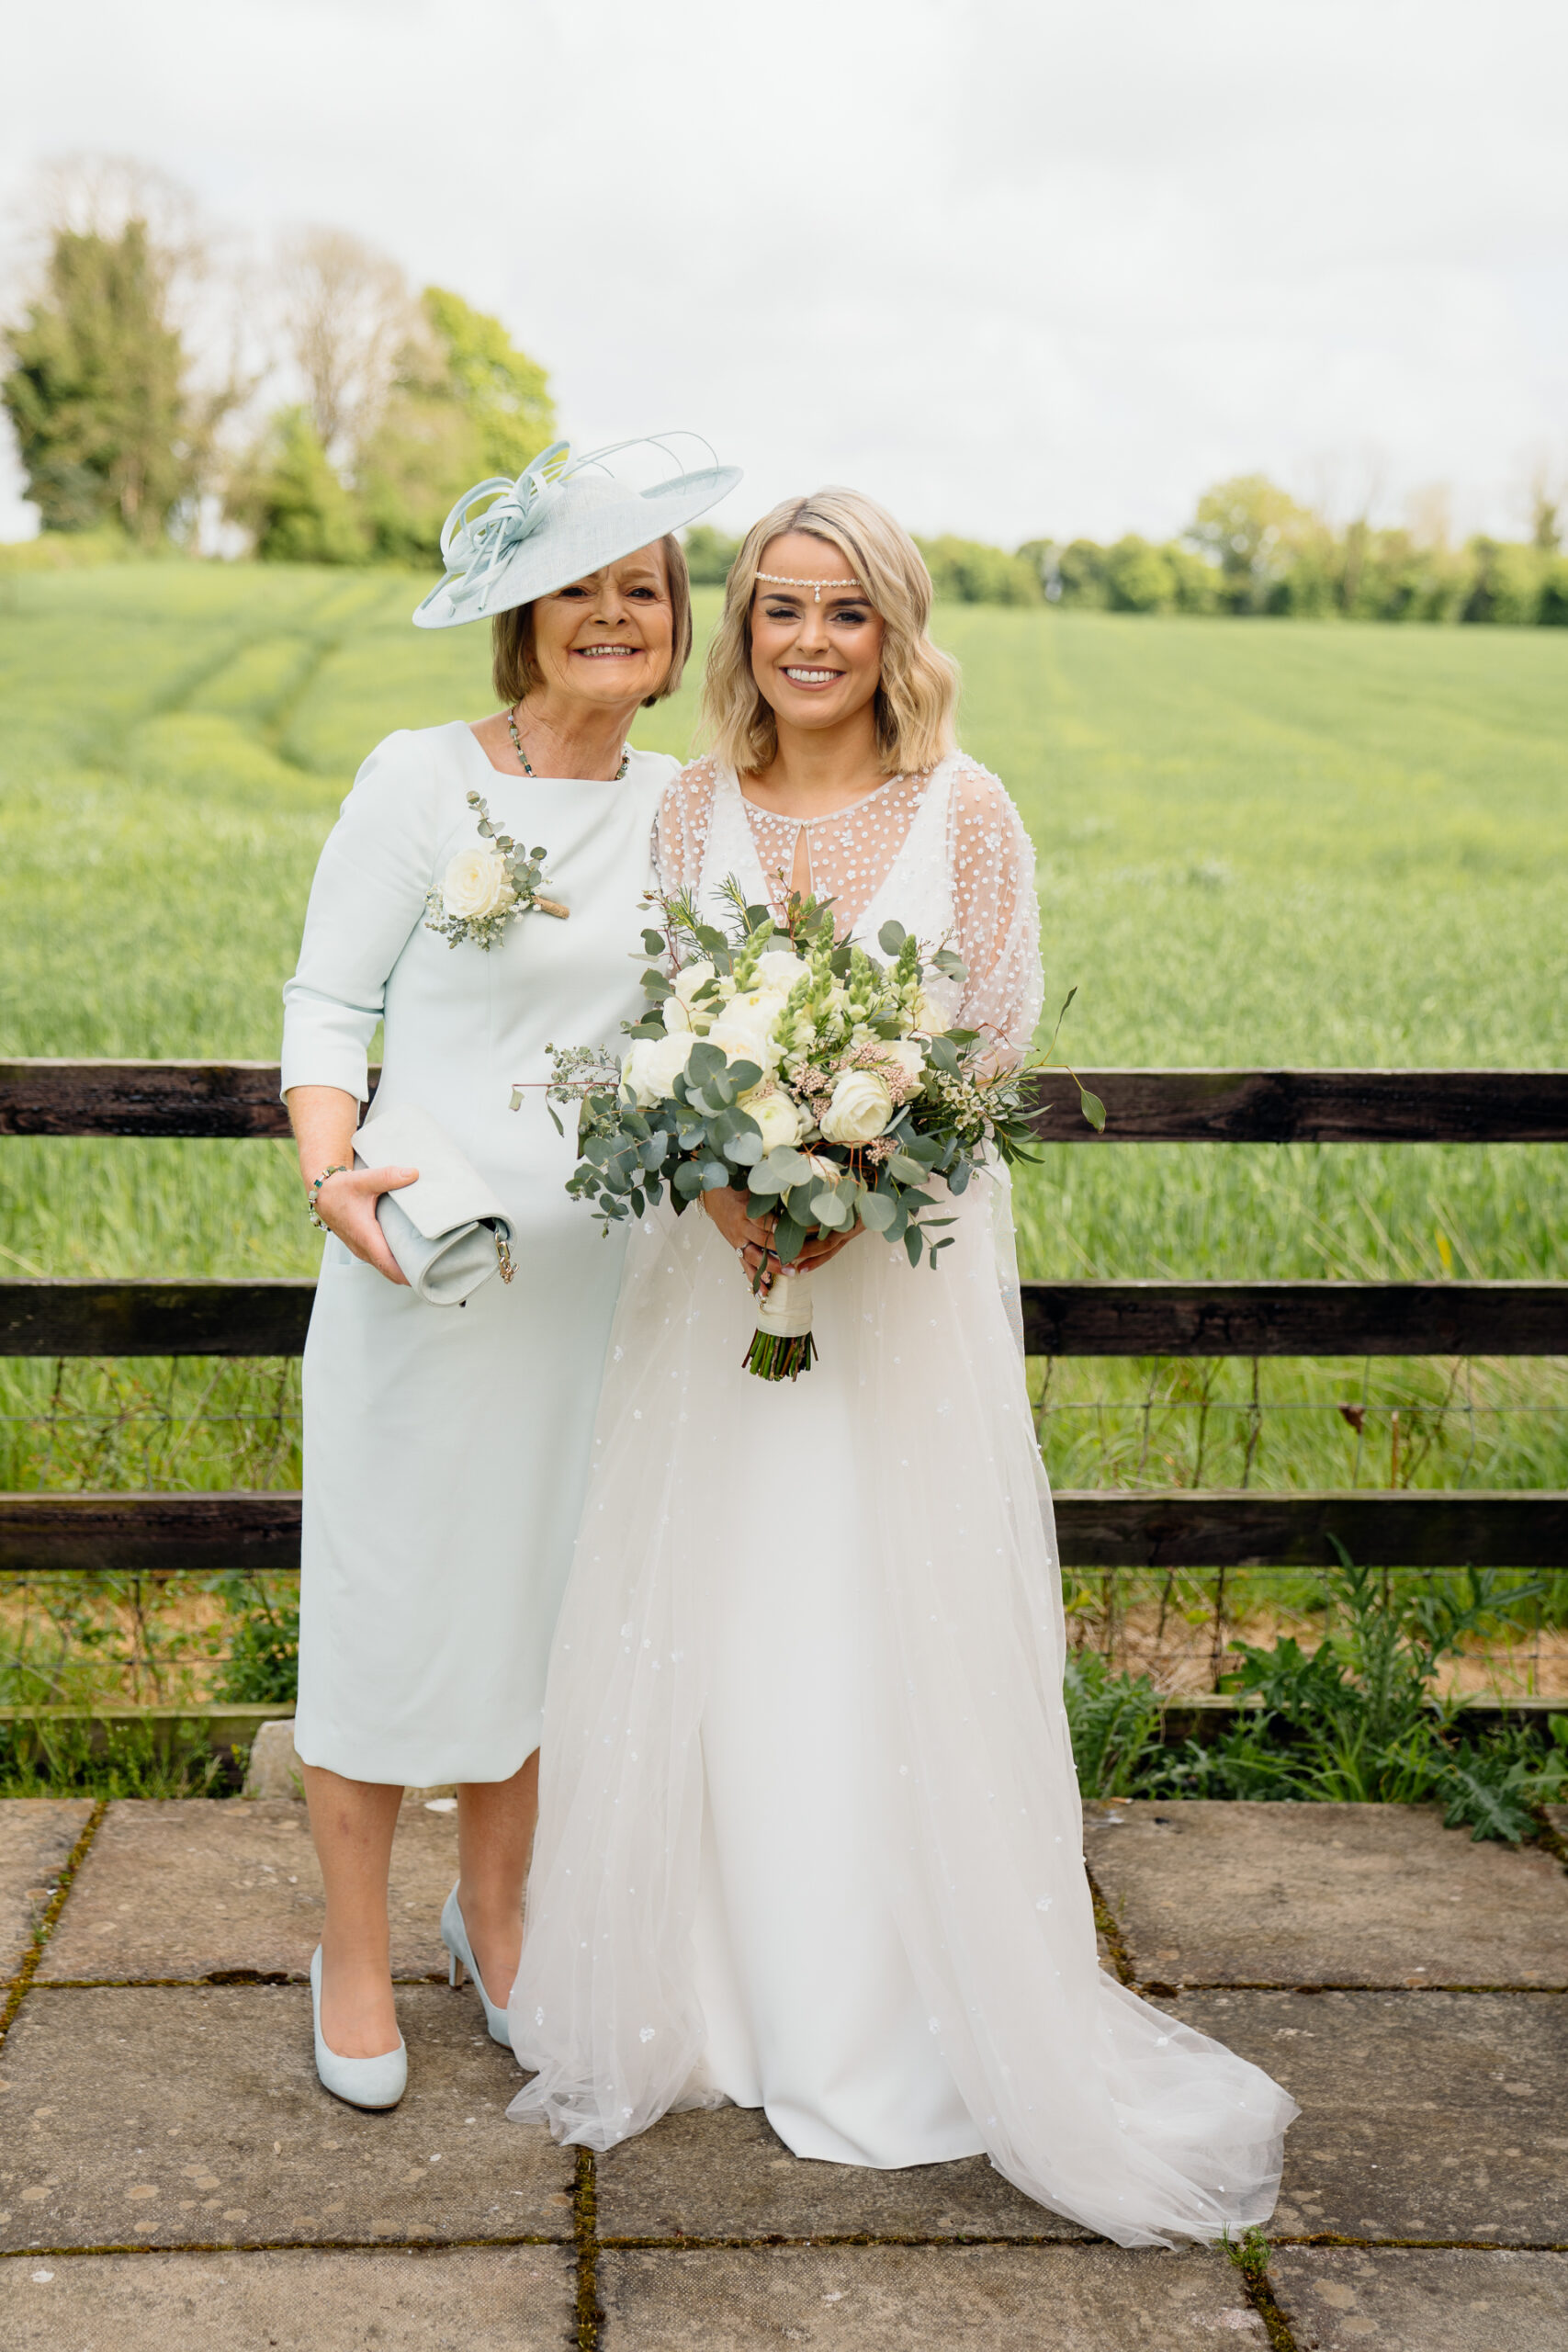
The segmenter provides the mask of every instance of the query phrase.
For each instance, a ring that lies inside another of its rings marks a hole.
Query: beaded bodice
[[[808,821],[781,815],[747,798],[732,771],[709,759],[696,761],[673,781],[661,800],[656,833],[656,861],[662,888],[702,891],[724,879],[723,872],[708,873],[710,844],[728,871],[739,842],[752,851],[770,903],[783,907],[804,833],[812,892],[832,901],[840,937],[853,933],[874,953],[874,930],[891,916],[917,931],[930,948],[941,943],[931,931],[948,934],[970,970],[954,1013],[964,1025],[987,1030],[1015,1052],[1026,1052],[1039,1017],[1043,990],[1033,849],[1016,809],[998,778],[960,752],[922,775],[894,777],[848,808]]]

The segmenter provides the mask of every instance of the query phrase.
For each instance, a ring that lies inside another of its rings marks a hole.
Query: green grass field
[[[1559,633],[1167,619],[948,607],[937,631],[964,668],[962,740],[1008,782],[1037,842],[1050,1011],[1077,985],[1064,1046],[1080,1064],[1561,1064],[1568,989],[1568,639]],[[0,580],[0,789],[5,793],[6,918],[0,942],[6,1051],[21,1054],[271,1057],[314,858],[359,758],[385,732],[491,707],[481,632],[414,633],[412,576],[167,563]],[[1220,1276],[1562,1274],[1568,1159],[1551,1148],[1057,1148],[1020,1185],[1018,1224],[1025,1273]],[[1568,1485],[1561,1365],[1274,1363],[1248,1364],[1056,1364],[1041,1404],[1045,1457],[1058,1483]],[[285,1146],[8,1141],[0,1149],[0,1267],[12,1273],[310,1272],[317,1253]],[[290,1484],[298,1477],[292,1366],[9,1365],[0,1483]],[[692,687],[638,725],[638,741],[684,754],[694,744]],[[1336,1407],[1366,1407],[1359,1435]]]

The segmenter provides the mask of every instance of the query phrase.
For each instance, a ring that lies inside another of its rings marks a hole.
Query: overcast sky
[[[1348,506],[1370,478],[1391,516],[1420,484],[1450,483],[1460,526],[1520,530],[1520,487],[1537,453],[1568,465],[1568,11],[1560,0],[852,0],[788,8],[756,0],[118,0],[8,9],[0,102],[0,206],[23,198],[37,164],[78,150],[136,154],[183,182],[258,268],[277,230],[317,220],[346,226],[502,317],[551,374],[563,426],[582,446],[650,428],[694,426],[749,478],[718,519],[737,528],[777,496],[839,480],[880,495],[915,528],[998,538],[1179,529],[1205,483],[1254,468]],[[14,461],[0,462],[0,537],[28,528]]]

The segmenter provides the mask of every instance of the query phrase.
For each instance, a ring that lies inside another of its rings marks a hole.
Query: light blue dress
[[[285,989],[283,1086],[332,1085],[366,1100],[367,1047],[384,1018],[383,1072],[372,1113],[412,1102],[434,1115],[494,1188],[513,1223],[514,1281],[489,1280],[463,1308],[431,1306],[328,1239],[304,1357],[304,1510],[297,1749],[302,1760],[361,1781],[408,1785],[508,1779],[539,1743],[547,1663],[587,1477],[591,1433],[624,1251],[562,1188],[576,1160],[572,1120],[558,1136],[537,1087],[510,1111],[513,1084],[546,1076],[547,1046],[615,1042],[642,1002],[637,958],[656,803],[677,763],[634,751],[626,779],[612,783],[509,776],[493,770],[468,726],[394,733],[366,762],[321,854],[298,969]],[[499,946],[453,945],[425,926],[426,895],[456,852],[479,840],[469,789],[484,795],[497,828],[547,852],[551,893],[571,908],[566,922],[533,914],[510,923]]]

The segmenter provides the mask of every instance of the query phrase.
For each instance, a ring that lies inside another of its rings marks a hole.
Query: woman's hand
[[[729,1187],[705,1193],[701,1197],[705,1212],[740,1257],[748,1277],[761,1295],[765,1295],[778,1272],[810,1272],[835,1257],[863,1228],[857,1224],[840,1235],[816,1230],[789,1266],[784,1267],[772,1245],[775,1218],[751,1219],[745,1206],[745,1196]]]
[[[389,1250],[375,1213],[380,1194],[413,1182],[419,1171],[409,1168],[352,1169],[353,1140],[361,1109],[356,1097],[340,1089],[321,1084],[290,1088],[286,1099],[299,1149],[301,1180],[321,1222],[358,1258],[398,1286],[410,1286]],[[328,1167],[335,1170],[311,1193],[316,1178]]]
[[[343,1241],[355,1258],[369,1264],[395,1285],[410,1286],[389,1247],[375,1211],[381,1193],[409,1185],[418,1179],[418,1169],[383,1167],[376,1170],[339,1170],[323,1182],[315,1194],[316,1212],[322,1224]]]
[[[724,1187],[703,1193],[702,1206],[728,1243],[737,1250],[749,1281],[763,1295],[769,1290],[779,1263],[772,1246],[773,1216],[754,1220],[748,1213],[745,1195],[731,1187]]]

